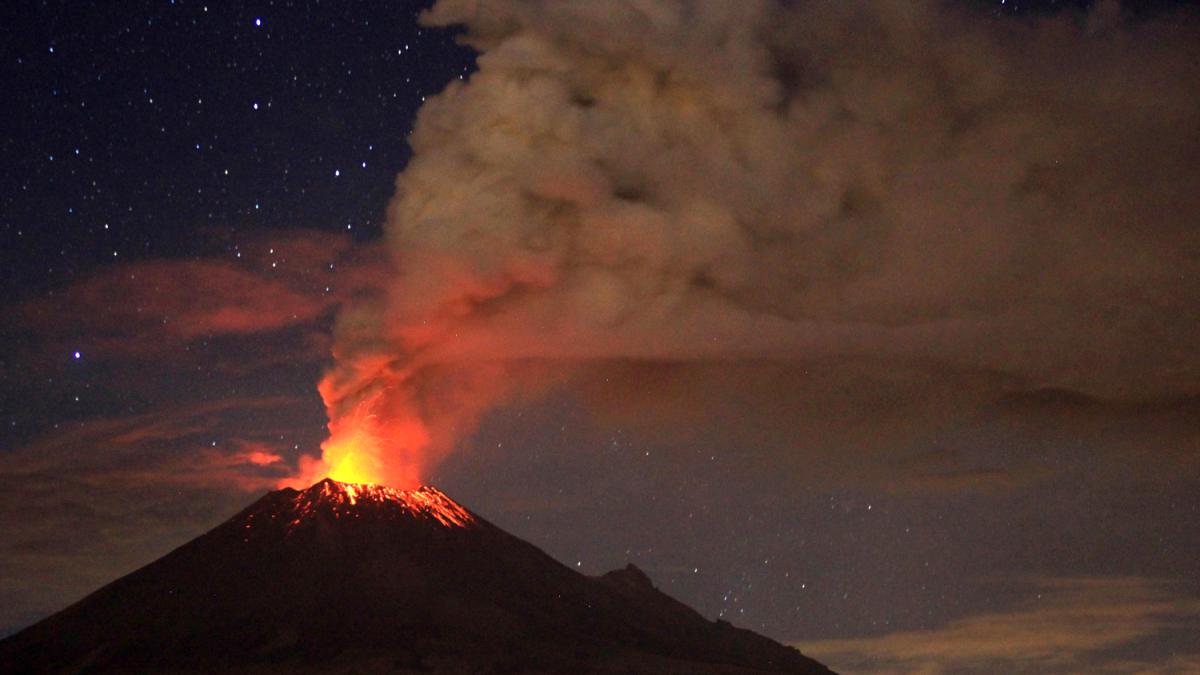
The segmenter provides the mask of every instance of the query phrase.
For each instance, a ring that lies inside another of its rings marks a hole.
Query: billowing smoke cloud
[[[490,407],[557,375],[635,362],[718,370],[730,363],[871,363],[873,369],[923,369],[974,374],[1013,389],[1060,387],[1103,397],[1148,398],[1192,393],[1200,379],[1196,301],[1200,294],[1200,97],[1200,40],[1193,26],[1160,22],[1123,25],[1111,4],[1091,14],[1016,23],[935,2],[727,2],[723,0],[441,0],[424,18],[432,26],[466,25],[468,42],[480,51],[478,72],[427,102],[410,139],[415,152],[388,210],[387,236],[398,270],[383,296],[345,311],[335,337],[335,365],[322,385],[333,431],[323,462],[309,467],[404,483],[413,481]]]

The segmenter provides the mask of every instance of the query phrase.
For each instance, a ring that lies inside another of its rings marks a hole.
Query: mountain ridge
[[[791,648],[724,622],[712,622],[655,588],[646,574],[633,566],[588,578],[554,560],[538,548],[498,528],[429,485],[411,491],[325,480],[303,490],[284,489],[269,493],[217,527],[142,568],[103,587],[72,606],[0,642],[0,672],[153,671],[186,672],[647,672],[743,673],[758,672],[829,673],[827,669]]]

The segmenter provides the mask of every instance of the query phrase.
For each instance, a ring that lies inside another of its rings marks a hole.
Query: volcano
[[[430,486],[406,491],[374,485],[340,483],[326,479],[302,491],[285,489],[269,493],[231,519],[154,562],[106,586],[68,608],[0,642],[0,672],[487,673],[831,673],[824,666],[779,643],[722,621],[712,622],[654,588],[648,576],[632,566],[592,578],[565,567],[534,546],[499,529]]]

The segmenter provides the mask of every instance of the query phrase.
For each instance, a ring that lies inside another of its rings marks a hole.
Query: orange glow
[[[364,483],[371,484],[383,482],[383,478],[370,460],[370,456],[352,444],[350,448],[330,450],[331,454],[340,454],[343,458],[329,470],[328,477],[341,482],[350,483]],[[322,447],[331,446],[331,441],[327,441]]]
[[[280,487],[303,488],[327,477],[343,482],[384,484],[401,489],[412,489],[427,481],[429,470],[453,448],[456,442],[473,431],[483,413],[501,401],[513,385],[507,368],[498,363],[478,362],[447,364],[435,362],[423,363],[416,356],[386,352],[361,352],[334,348],[335,367],[326,372],[318,386],[328,417],[329,436],[321,445],[321,458],[301,454],[297,474],[279,483]]]
[[[379,483],[401,488],[410,488],[420,485],[423,454],[429,440],[423,424],[415,416],[403,414],[385,417],[374,411],[376,400],[360,404],[353,415],[332,420],[329,425],[331,435],[322,445],[322,459],[329,468],[326,476],[343,483]]]
[[[254,450],[239,456],[251,464],[258,466],[268,466],[283,461],[283,457],[277,453]]]
[[[328,378],[320,386],[330,419],[328,426],[330,436],[321,445],[322,454],[319,460],[301,456],[299,472],[280,482],[280,486],[303,488],[326,477],[347,484],[383,484],[402,489],[419,487],[426,464],[430,436],[423,421],[410,410],[403,397],[388,396],[389,391],[382,389],[363,397],[347,413],[341,414],[330,403]]]
[[[464,508],[435,487],[425,486],[409,490],[402,490],[374,484],[356,484],[324,480],[296,494],[293,499],[294,517],[291,521],[291,527],[298,527],[318,513],[327,513],[335,518],[356,517],[365,509],[384,507],[395,513],[414,518],[435,522],[447,528],[469,528],[478,524],[476,518]]]

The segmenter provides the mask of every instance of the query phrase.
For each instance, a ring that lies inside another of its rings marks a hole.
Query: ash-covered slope
[[[392,672],[733,673],[764,672],[829,673],[823,666],[769,639],[722,622],[713,623],[654,588],[647,577],[632,566],[595,578],[583,576],[464,509],[434,487],[405,491],[325,480],[303,491],[287,489],[268,494],[224,524],[39,623],[0,643],[0,672]]]

